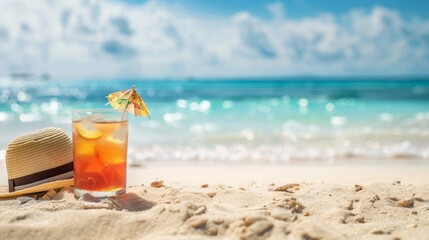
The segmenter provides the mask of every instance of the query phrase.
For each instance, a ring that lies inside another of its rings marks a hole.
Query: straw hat
[[[0,198],[8,198],[28,194],[46,191],[52,189],[64,187],[73,185],[73,161],[72,144],[68,135],[63,130],[51,127],[42,129],[38,131],[18,136],[9,143],[6,153],[6,166],[8,177],[9,192],[0,191]]]

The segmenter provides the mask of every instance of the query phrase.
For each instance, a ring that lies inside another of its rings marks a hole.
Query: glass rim
[[[88,117],[92,115],[95,115],[100,114],[100,117],[106,120],[119,121],[128,121],[129,116],[127,111],[121,111],[116,109],[108,108],[92,108],[94,109],[89,108],[87,109],[76,109],[72,110],[72,121],[79,121]]]
[[[125,111],[116,110],[118,109],[108,108],[87,108],[85,109],[74,109],[73,108],[72,113],[78,113],[95,112],[99,112],[116,113],[122,113]]]

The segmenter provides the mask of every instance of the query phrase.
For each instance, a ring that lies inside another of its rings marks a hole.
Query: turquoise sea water
[[[107,108],[105,96],[112,92],[128,88],[135,85],[151,111],[151,119],[130,117],[130,161],[153,162],[290,162],[306,160],[317,161],[332,161],[348,159],[420,159],[425,162],[429,157],[429,79],[365,79],[322,79],[301,78],[297,79],[251,79],[172,81],[127,79],[66,81],[62,79],[43,81],[22,81],[2,80],[0,98],[0,125],[1,129],[0,148],[5,149],[9,140],[19,134],[47,126],[58,126],[71,133],[71,110],[83,108]],[[5,154],[2,149],[0,156]]]

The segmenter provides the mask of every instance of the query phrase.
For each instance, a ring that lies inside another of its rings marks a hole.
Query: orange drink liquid
[[[90,194],[95,197],[103,197],[116,196],[125,194],[126,184],[127,151],[128,139],[128,120],[115,121],[98,117],[94,118],[90,116],[81,120],[77,120],[72,122],[73,132],[73,147],[74,169],[74,177],[75,195],[79,197],[86,193]]]

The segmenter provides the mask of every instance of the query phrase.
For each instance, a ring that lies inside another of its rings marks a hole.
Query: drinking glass
[[[72,114],[74,175],[74,193],[76,197],[80,197],[85,194],[89,194],[97,198],[103,198],[123,195],[126,191],[126,175],[127,157],[128,135],[128,115],[113,109],[88,109],[84,110],[74,110]]]

